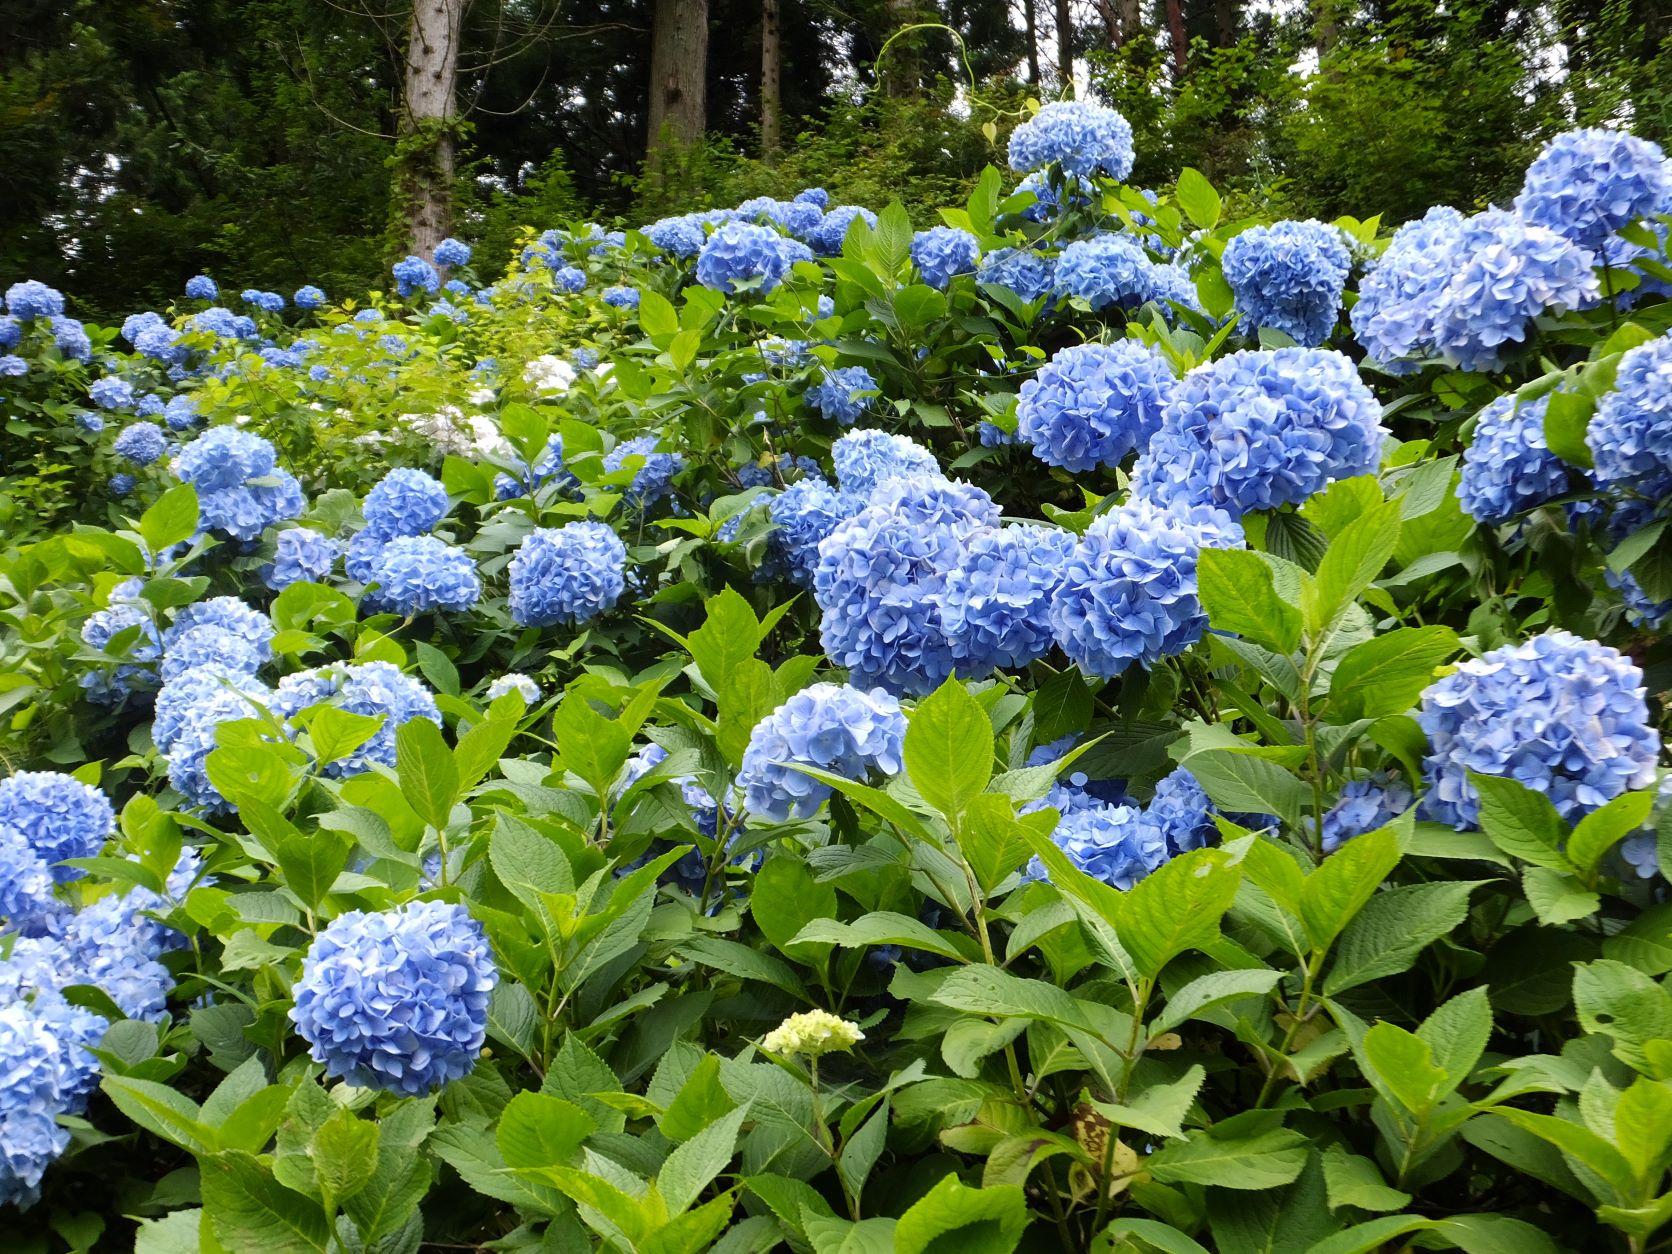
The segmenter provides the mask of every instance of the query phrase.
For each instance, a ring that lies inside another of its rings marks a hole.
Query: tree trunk
[[[1142,19],[1140,0],[1120,0],[1119,19],[1121,31],[1120,43],[1123,45],[1128,41],[1136,37],[1141,31]]]
[[[1037,91],[1040,79],[1039,49],[1037,15],[1037,0],[1023,0],[1028,76],[1028,84]]]
[[[1166,0],[1165,6],[1175,77],[1175,83],[1183,80],[1187,70],[1188,44],[1183,18],[1181,0]]]
[[[1239,20],[1237,0],[1214,0],[1213,11],[1215,23],[1216,47],[1229,48],[1237,43]]]
[[[414,0],[406,58],[402,153],[400,161],[400,189],[404,201],[407,244],[412,252],[429,259],[436,245],[447,236],[451,226],[452,190],[456,172],[457,104],[455,85],[464,16],[470,0]]]
[[[1057,55],[1058,91],[1065,95],[1070,94],[1073,82],[1073,29],[1070,0],[1056,0],[1055,13],[1057,44]]]
[[[652,31],[651,78],[648,118],[647,163],[654,168],[668,147],[688,147],[701,141],[706,129],[706,86],[708,43],[708,0],[656,0]]]
[[[780,0],[762,0],[760,107],[761,145],[763,158],[770,160],[775,157],[780,146],[782,101],[781,76]]]
[[[918,33],[914,33],[886,46],[878,69],[880,90],[887,97],[904,99],[917,97],[922,85],[923,75]],[[923,18],[915,0],[886,0],[890,38],[909,27],[918,24]]]

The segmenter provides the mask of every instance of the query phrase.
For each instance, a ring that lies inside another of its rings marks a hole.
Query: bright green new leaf
[[[993,726],[981,705],[955,677],[922,700],[911,715],[904,740],[903,755],[907,773],[920,796],[950,820],[956,820],[985,789],[993,773]]]

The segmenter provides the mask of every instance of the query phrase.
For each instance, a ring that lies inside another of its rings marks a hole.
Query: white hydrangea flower
[[[791,1016],[762,1039],[761,1046],[767,1051],[781,1055],[802,1054],[815,1058],[827,1052],[848,1050],[864,1038],[864,1034],[855,1024],[823,1010],[814,1010]]]
[[[523,371],[524,381],[530,384],[539,395],[552,395],[567,391],[576,380],[576,370],[565,358],[547,354],[529,361]]]
[[[527,676],[520,673],[508,672],[498,677],[491,683],[486,692],[486,699],[490,702],[512,691],[520,692],[523,696],[526,704],[531,706],[540,699],[541,691],[537,683]]]

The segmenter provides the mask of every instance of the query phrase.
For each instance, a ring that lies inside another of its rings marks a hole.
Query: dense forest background
[[[339,294],[373,285],[390,257],[453,232],[479,242],[484,262],[505,256],[519,229],[587,218],[624,223],[822,184],[838,199],[877,204],[901,196],[925,224],[991,161],[1028,100],[1091,92],[1124,111],[1138,132],[1136,183],[1164,182],[1191,164],[1244,204],[1294,216],[1408,218],[1439,202],[1468,208],[1507,198],[1543,137],[1568,125],[1613,122],[1664,142],[1672,131],[1672,5],[1662,0],[857,0],[839,6],[811,0],[0,0],[0,278],[37,277],[73,292],[83,316],[118,315],[172,298],[186,276],[204,269],[235,282],[286,290],[308,280]]]

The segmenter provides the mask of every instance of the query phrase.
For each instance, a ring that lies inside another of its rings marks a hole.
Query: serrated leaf
[[[1481,828],[1500,849],[1525,862],[1567,873],[1573,870],[1572,864],[1561,849],[1567,834],[1566,826],[1547,797],[1514,779],[1470,772],[1469,779],[1479,798],[1479,820]]]
[[[1204,548],[1198,562],[1198,594],[1213,630],[1232,633],[1284,654],[1293,653],[1299,642],[1302,621],[1298,608],[1287,603],[1276,590],[1272,567],[1260,554],[1251,550]]]
[[[1186,853],[1166,863],[1128,890],[1115,928],[1120,941],[1143,977],[1154,978],[1173,958],[1189,949],[1208,949],[1219,939],[1221,919],[1234,901],[1242,874],[1232,855],[1221,849],[1202,849]]]
[[[1307,1160],[1307,1138],[1289,1129],[1277,1128],[1262,1133],[1218,1139],[1208,1130],[1192,1133],[1188,1140],[1174,1142],[1143,1160],[1143,1168],[1155,1179],[1164,1183],[1194,1183],[1241,1190],[1271,1189],[1290,1183],[1299,1176]]]
[[[1344,930],[1325,984],[1325,993],[1332,997],[1347,990],[1409,969],[1423,950],[1459,925],[1467,915],[1469,894],[1484,881],[1430,883],[1400,887],[1373,897]]]
[[[1412,707],[1421,693],[1433,680],[1434,668],[1455,653],[1460,646],[1455,632],[1444,626],[1399,628],[1356,645],[1339,660],[1329,690],[1329,713],[1333,722],[1344,723],[1363,718],[1376,718],[1403,713]]]
[[[993,772],[993,727],[983,707],[955,677],[920,702],[910,717],[903,745],[903,757],[908,775],[924,801],[955,822],[975,797],[982,795]]]

